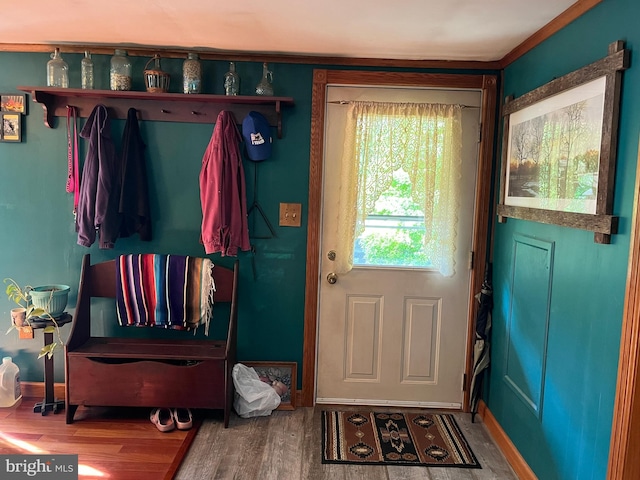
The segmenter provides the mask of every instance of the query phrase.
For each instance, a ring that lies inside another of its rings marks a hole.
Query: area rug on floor
[[[453,416],[449,414],[366,412],[343,411],[322,411],[322,463],[435,466],[471,468],[482,468],[459,428]]]

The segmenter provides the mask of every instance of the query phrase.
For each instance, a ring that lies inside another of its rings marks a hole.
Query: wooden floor
[[[163,480],[168,472],[177,472],[174,478],[180,480],[412,480],[518,480],[513,471],[479,419],[472,425],[469,414],[455,413],[456,419],[483,469],[339,465],[325,465],[321,463],[321,411],[332,407],[299,408],[294,411],[274,411],[271,416],[243,419],[232,413],[228,430],[223,428],[222,412],[195,412],[203,421],[180,466],[174,462],[174,453],[186,444],[191,431],[160,432],[147,420],[148,409],[120,409],[80,408],[76,414],[77,423],[65,425],[64,413],[44,416],[31,411],[38,398],[26,398],[17,410],[0,410],[0,454],[21,453],[77,453],[80,457],[80,479],[139,480]],[[363,407],[339,407],[354,410]]]
[[[224,429],[220,418],[205,418],[176,476],[176,480],[232,480],[419,480],[510,480],[518,478],[492,440],[480,419],[476,418],[476,423],[471,423],[469,414],[455,413],[456,420],[483,468],[473,469],[438,467],[416,467],[340,465],[321,464],[321,411],[329,406],[317,406],[313,408],[299,408],[294,411],[274,411],[271,416],[243,419],[233,414],[228,429]],[[346,409],[362,409],[362,407],[339,407]]]
[[[76,423],[66,425],[64,410],[56,415],[48,411],[46,416],[33,412],[33,405],[43,398],[23,398],[22,404],[16,409],[0,409],[0,454],[79,454],[79,478],[83,480],[96,479],[107,480],[160,480],[172,478],[180,465],[173,460],[183,458],[184,453],[193,437],[195,430],[183,431],[175,430],[168,433],[161,433],[148,419],[150,409],[119,409],[94,407],[90,408],[80,407],[75,415]]]

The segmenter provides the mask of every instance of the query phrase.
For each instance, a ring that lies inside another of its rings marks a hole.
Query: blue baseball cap
[[[244,138],[248,158],[253,161],[262,161],[267,159],[271,156],[272,141],[271,130],[268,121],[261,113],[254,111],[250,111],[243,120],[242,125],[242,133]]]

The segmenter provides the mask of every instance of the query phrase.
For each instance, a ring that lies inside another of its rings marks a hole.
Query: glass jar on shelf
[[[131,90],[132,84],[131,69],[132,69],[130,61],[125,50],[116,49],[110,61],[110,89],[116,91],[118,90],[125,91]]]
[[[224,77],[224,81],[225,95],[231,96],[234,95],[238,95],[240,90],[240,77],[236,71],[234,62],[230,62],[229,70]]]
[[[197,53],[189,53],[183,63],[183,93],[188,94],[196,94],[201,93],[202,71],[201,64]]]
[[[273,96],[274,92],[272,82],[273,84],[273,77],[272,73],[268,68],[266,61],[263,65],[262,80],[256,85],[256,94],[264,96]]]
[[[68,65],[63,59],[59,48],[55,48],[55,50],[51,55],[51,59],[47,63],[47,86],[63,88],[68,88]]]
[[[83,59],[81,61],[81,85],[82,89],[94,89],[94,65],[89,51],[85,51]]]

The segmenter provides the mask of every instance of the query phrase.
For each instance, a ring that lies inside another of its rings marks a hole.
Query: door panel
[[[380,298],[373,297],[353,296],[349,295],[347,300],[348,309],[346,319],[347,330],[345,358],[346,362],[345,381],[353,381],[368,380],[379,381],[380,375],[381,348],[380,343],[380,327],[381,317]]]
[[[457,226],[456,273],[451,277],[444,277],[433,269],[388,267],[354,267],[350,273],[339,275],[336,284],[329,283],[326,278],[332,271],[332,263],[327,254],[335,248],[338,209],[350,207],[338,205],[340,182],[340,163],[343,144],[346,106],[328,102],[326,116],[321,255],[321,282],[319,295],[317,377],[316,402],[321,403],[348,403],[398,405],[416,405],[459,408],[462,404],[462,378],[464,373],[470,273],[467,264],[472,242],[476,163],[480,108],[463,108],[463,177],[461,181],[462,198]],[[427,89],[352,87],[328,86],[327,101],[354,100],[455,103],[479,107],[482,94],[478,91],[456,91]]]
[[[402,383],[435,383],[437,369],[437,340],[441,325],[440,319],[441,299],[411,298],[405,300],[405,313],[403,334],[403,360]]]

